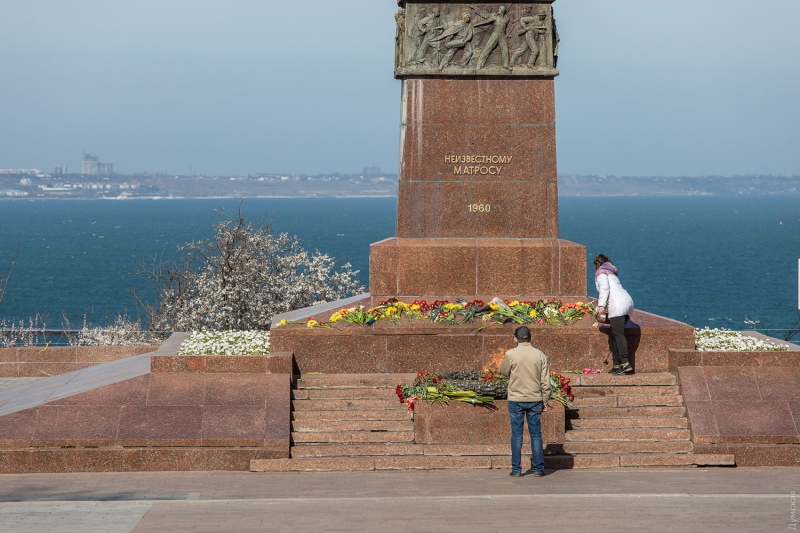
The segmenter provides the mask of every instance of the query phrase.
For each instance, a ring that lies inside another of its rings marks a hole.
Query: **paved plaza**
[[[800,468],[774,468],[698,469],[694,470],[556,471],[543,478],[510,478],[507,470],[475,471],[292,473],[269,474],[213,472],[4,475],[0,477],[0,529],[3,533],[148,532],[381,531],[491,532],[495,531],[646,532],[750,532],[790,531],[793,492],[800,490]]]

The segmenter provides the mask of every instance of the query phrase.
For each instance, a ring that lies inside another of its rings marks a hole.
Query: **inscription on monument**
[[[447,164],[453,164],[453,175],[489,175],[496,176],[501,174],[503,164],[510,164],[514,156],[506,155],[486,155],[482,156],[472,155],[444,155],[444,162]]]
[[[400,1],[402,8],[395,14],[396,26],[395,76],[401,78],[407,76],[463,76],[474,75],[489,76],[552,77],[558,75],[557,64],[559,38],[555,23],[551,2],[492,4],[417,3]]]

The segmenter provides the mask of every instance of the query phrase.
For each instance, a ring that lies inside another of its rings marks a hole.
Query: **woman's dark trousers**
[[[628,315],[618,317],[609,318],[611,330],[611,334],[609,340],[613,356],[613,365],[617,366],[628,362],[628,347],[624,332],[626,323],[629,319]]]

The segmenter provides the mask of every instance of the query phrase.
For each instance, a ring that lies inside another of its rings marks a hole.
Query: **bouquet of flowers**
[[[415,402],[419,400],[428,401],[434,403],[447,403],[451,400],[461,401],[475,405],[493,405],[493,397],[481,396],[473,391],[466,391],[458,388],[448,381],[443,379],[440,375],[429,372],[419,372],[413,383],[409,386],[397,385],[396,392],[401,403],[407,404],[409,410],[413,411]]]
[[[554,371],[550,371],[551,395],[551,399],[554,399],[566,407],[569,407],[575,398],[570,385],[571,380],[565,377],[561,374]]]

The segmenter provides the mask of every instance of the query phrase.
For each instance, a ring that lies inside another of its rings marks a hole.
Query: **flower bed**
[[[321,322],[310,318],[305,321],[280,321],[276,327],[288,324],[304,324],[311,328],[316,327],[329,328],[338,323],[348,323],[369,326],[383,319],[401,326],[402,320],[425,320],[430,322],[450,325],[472,323],[478,319],[487,325],[512,323],[517,324],[560,325],[570,325],[588,315],[594,316],[595,311],[592,303],[564,303],[560,300],[552,299],[534,301],[505,300],[494,297],[488,304],[480,300],[450,302],[446,300],[437,300],[430,304],[424,300],[415,300],[411,303],[402,302],[396,299],[379,302],[378,306],[368,309],[363,306],[340,310],[333,313],[327,322]]]
[[[787,351],[788,347],[784,345],[773,343],[744,335],[738,332],[719,328],[711,329],[707,327],[702,329],[697,329],[695,342],[697,351]]]
[[[193,332],[189,339],[182,343],[176,355],[267,355],[270,351],[270,333],[263,331],[229,331],[227,332]]]

